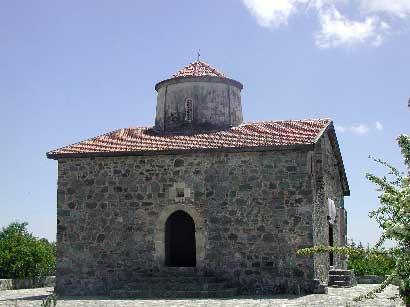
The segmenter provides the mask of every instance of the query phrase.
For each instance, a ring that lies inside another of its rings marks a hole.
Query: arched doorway
[[[180,267],[191,267],[196,266],[195,224],[191,216],[182,210],[178,210],[170,215],[166,221],[165,230],[165,263],[167,266]]]

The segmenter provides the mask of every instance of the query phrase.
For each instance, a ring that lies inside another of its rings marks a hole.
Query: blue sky
[[[118,128],[153,125],[156,101],[155,83],[166,78],[196,58],[196,50],[201,49],[202,59],[244,84],[242,97],[245,121],[317,118],[333,118],[336,127],[352,195],[344,200],[349,216],[349,237],[366,242],[374,243],[379,233],[377,225],[368,218],[367,212],[378,205],[376,188],[364,178],[366,171],[384,175],[384,170],[368,159],[369,153],[404,168],[395,139],[401,133],[410,133],[410,109],[406,106],[410,95],[410,0],[357,0],[195,1],[77,1],[30,1],[11,0],[0,2],[0,129],[2,136],[0,159],[2,174],[0,178],[0,227],[16,219],[29,222],[29,229],[36,235],[55,240],[57,162],[45,159],[47,151]]]

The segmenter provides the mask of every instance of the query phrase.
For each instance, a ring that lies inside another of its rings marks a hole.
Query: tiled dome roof
[[[225,77],[224,74],[219,71],[203,61],[198,60],[192,63],[191,63],[182,69],[172,76],[172,78],[183,77],[193,77],[208,76],[221,77]]]

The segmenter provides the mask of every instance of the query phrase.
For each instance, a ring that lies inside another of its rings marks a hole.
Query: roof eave
[[[203,76],[185,76],[169,78],[159,82],[155,85],[155,90],[158,91],[162,86],[167,85],[183,82],[207,82],[224,83],[226,84],[235,86],[241,90],[243,89],[243,87],[242,83],[236,80],[225,77],[213,76],[205,75]]]
[[[79,158],[102,157],[136,156],[145,156],[168,155],[182,154],[203,153],[208,153],[217,152],[221,153],[246,152],[262,152],[271,151],[294,150],[311,150],[315,147],[313,143],[311,144],[281,145],[260,147],[236,147],[214,148],[181,149],[172,150],[154,151],[128,151],[106,152],[73,153],[56,153],[48,152],[46,155],[48,159],[57,160],[67,158]]]

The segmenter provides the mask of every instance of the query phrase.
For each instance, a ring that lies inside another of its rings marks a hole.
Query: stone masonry
[[[317,292],[328,282],[329,255],[298,257],[295,251],[304,247],[329,244],[328,199],[334,200],[337,212],[332,234],[334,246],[343,246],[346,242],[346,224],[343,198],[350,193],[332,120],[276,121],[242,124],[241,83],[224,76],[208,64],[198,61],[184,68],[170,79],[157,83],[158,93],[156,123],[153,128],[133,128],[121,129],[49,152],[47,156],[58,161],[57,220],[57,255],[56,290],[59,295],[106,295],[117,289],[129,289],[136,280],[140,283],[173,271],[177,276],[188,269],[197,276],[212,277],[227,283],[228,291],[252,294],[293,293],[297,294]],[[334,256],[334,268],[346,269],[345,259]],[[180,235],[187,235],[183,242]]]
[[[311,285],[305,282],[316,277],[324,279],[325,273],[319,270],[328,270],[328,261],[324,260],[323,267],[318,263],[316,270],[311,259],[296,257],[295,252],[299,248],[313,245],[314,239],[327,232],[314,223],[315,207],[312,203],[317,196],[314,187],[315,176],[309,166],[312,151],[284,151],[272,152],[254,152],[222,153],[104,158],[60,159],[58,170],[58,243],[57,292],[65,294],[100,294],[134,277],[162,270],[156,258],[161,257],[163,241],[155,242],[162,224],[157,222],[165,208],[186,210],[202,228],[196,230],[197,239],[198,264],[201,269],[227,278],[233,283],[248,291],[275,292],[308,290]],[[182,199],[177,198],[174,191],[179,185],[187,191]],[[321,214],[322,223],[327,214]],[[325,150],[323,156],[328,157]]]

